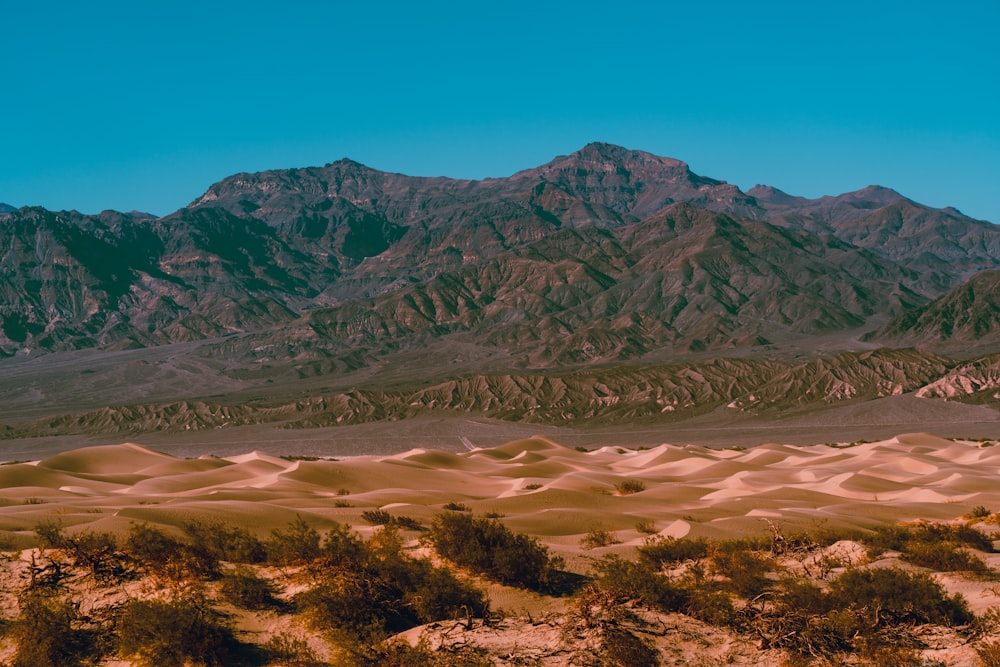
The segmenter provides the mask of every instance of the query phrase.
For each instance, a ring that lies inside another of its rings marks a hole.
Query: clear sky
[[[235,172],[321,165],[346,156],[381,170],[469,178],[509,175],[600,140],[685,160],[695,172],[747,188],[762,182],[805,197],[835,194],[878,183],[931,206],[955,206],[970,216],[1000,221],[1000,0],[676,2],[650,1],[369,2],[58,0],[40,2],[0,1],[0,202],[93,212],[108,208],[166,214],[194,200],[212,183]]]

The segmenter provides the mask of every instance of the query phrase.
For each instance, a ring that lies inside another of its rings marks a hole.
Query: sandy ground
[[[1000,509],[1000,447],[993,441],[953,441],[926,434],[909,434],[852,446],[767,444],[751,449],[664,445],[637,450],[612,447],[583,452],[543,437],[524,438],[495,447],[447,451],[416,448],[399,454],[363,456],[337,460],[288,460],[259,451],[229,456],[180,457],[134,443],[98,446],[63,452],[36,461],[0,465],[0,549],[15,550],[32,546],[34,525],[55,518],[70,532],[85,530],[123,532],[139,520],[170,527],[195,519],[222,519],[250,527],[264,536],[301,516],[320,529],[337,520],[366,535],[375,530],[362,519],[362,511],[379,508],[426,523],[448,503],[462,503],[478,515],[495,512],[514,530],[535,536],[580,573],[607,552],[629,554],[651,534],[719,538],[766,533],[776,526],[790,534],[797,529],[860,527],[915,519],[954,520],[978,506]],[[410,631],[412,642],[423,633],[435,645],[463,642],[489,647],[494,655],[538,649],[539,664],[563,665],[580,648],[567,638],[566,602],[492,584],[488,591],[495,608],[510,612],[500,625],[464,631],[452,623]],[[643,631],[670,664],[781,664],[781,652],[760,652],[753,638],[736,636],[678,615],[655,615]],[[995,583],[948,575],[936,575],[950,592],[962,592],[976,614],[1000,605]],[[959,636],[928,639],[925,654],[949,665],[975,664],[974,650]],[[586,549],[580,540],[596,529],[613,533],[615,545]],[[841,561],[863,556],[860,545],[838,542]],[[1000,568],[1000,554],[987,554],[988,565]]]
[[[415,449],[400,454],[331,460],[290,461],[258,451],[234,456],[180,458],[136,444],[101,446],[65,452],[38,461],[0,465],[0,536],[15,542],[28,535],[37,521],[57,515],[68,529],[123,530],[139,519],[169,526],[193,519],[220,518],[250,525],[264,534],[300,516],[322,524],[337,521],[366,529],[361,512],[378,507],[426,522],[447,503],[463,503],[478,514],[498,513],[512,529],[539,537],[548,547],[578,560],[597,556],[580,547],[580,539],[594,528],[613,532],[620,543],[611,549],[626,551],[648,536],[635,527],[641,523],[664,536],[723,537],[765,531],[770,521],[786,529],[845,526],[866,528],[879,523],[915,519],[953,519],[980,505],[993,509],[1000,507],[1000,446],[971,441],[950,441],[922,433],[852,446],[800,446],[769,444],[747,450],[665,445],[642,450],[607,447],[583,453],[542,437],[517,440],[495,448],[454,451]],[[619,486],[628,481],[642,491],[622,494]]]

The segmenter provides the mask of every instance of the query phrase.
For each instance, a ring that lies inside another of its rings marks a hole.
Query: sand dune
[[[241,456],[180,459],[134,444],[94,447],[63,453],[38,461],[0,466],[0,528],[11,539],[25,538],[39,519],[56,516],[70,529],[122,530],[138,519],[173,526],[192,519],[230,519],[264,532],[301,516],[322,522],[337,521],[363,526],[362,511],[383,506],[426,522],[448,502],[461,502],[477,513],[497,512],[514,528],[535,535],[558,551],[582,553],[578,539],[595,527],[614,531],[621,544],[608,549],[626,549],[644,537],[635,524],[651,524],[661,535],[721,537],[768,526],[765,519],[791,529],[825,525],[863,527],[889,520],[957,517],[980,505],[1000,509],[1000,450],[974,442],[945,440],[924,434],[910,434],[853,447],[768,445],[746,450],[664,445],[639,452],[609,447],[585,453],[539,437],[459,454],[422,449],[389,456],[328,460],[285,460],[257,451]],[[644,489],[624,496],[618,486],[628,480]]]

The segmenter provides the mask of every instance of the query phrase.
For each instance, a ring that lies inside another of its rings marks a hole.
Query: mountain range
[[[928,385],[971,359],[1000,351],[1000,228],[950,209],[933,209],[880,186],[809,200],[761,184],[745,192],[728,183],[694,174],[684,162],[606,144],[594,144],[506,178],[475,181],[387,174],[346,159],[320,167],[237,174],[217,183],[186,207],[164,217],[108,211],[95,215],[35,208],[0,207],[0,352],[0,377],[25,364],[112,354],[117,351],[184,348],[194,363],[208,363],[225,387],[256,391],[256,399],[376,382],[412,383],[413,387],[366,386],[421,405],[417,388],[482,376],[599,378],[637,369],[692,367],[722,357],[763,364],[755,379],[724,391],[713,384],[711,405],[735,402],[746,410],[768,393],[763,390],[783,372],[849,354],[882,348],[921,347],[919,377]],[[138,393],[133,398],[193,399],[209,389],[202,385],[187,394]],[[483,412],[481,405],[439,399],[437,405]],[[886,391],[918,391],[918,385],[888,382]],[[588,411],[567,407],[574,419]],[[840,399],[859,396],[857,386]]]

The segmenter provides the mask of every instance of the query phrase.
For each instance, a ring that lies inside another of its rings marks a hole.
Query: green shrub
[[[615,487],[619,495],[630,495],[644,491],[646,488],[645,484],[639,480],[624,480],[615,484]]]
[[[384,637],[386,632],[398,632],[417,625],[415,616],[401,604],[403,594],[379,578],[365,576],[363,572],[341,570],[327,576],[320,584],[296,596],[294,600],[296,607],[306,618],[313,629],[340,639],[358,637],[374,640]]]
[[[367,510],[362,512],[362,519],[372,525],[385,525],[391,523],[393,516],[387,511],[379,509],[377,510]]]
[[[665,565],[675,565],[688,560],[698,560],[704,558],[708,555],[708,542],[703,539],[678,539],[671,537],[656,537],[647,540],[644,545],[638,548],[639,559],[655,568],[659,568]]]
[[[719,626],[731,626],[736,625],[737,615],[730,595],[722,591],[706,586],[697,586],[688,591],[687,605],[684,609],[685,613],[704,622]]]
[[[1000,641],[985,641],[978,645],[975,649],[983,667],[1000,667]]]
[[[597,574],[596,584],[602,590],[611,595],[620,602],[635,600],[654,608],[664,611],[680,611],[686,608],[689,601],[688,593],[641,563],[625,560],[616,555],[607,555],[594,565],[594,569]]]
[[[233,571],[224,574],[221,582],[220,591],[225,598],[236,606],[251,610],[258,610],[267,608],[275,604],[274,589],[270,582],[259,577],[254,570],[246,566],[241,565]]]
[[[271,664],[278,664],[284,667],[328,667],[329,663],[321,660],[307,642],[284,634],[280,634],[271,638],[261,646]]]
[[[274,529],[269,539],[264,542],[268,562],[284,566],[310,563],[317,559],[321,554],[320,544],[321,540],[319,533],[301,518],[297,517],[295,521],[289,524],[287,530]]]
[[[452,511],[461,512],[470,512],[473,510],[471,508],[463,503],[459,502],[449,502],[443,505],[443,509]]]
[[[893,568],[876,568],[867,570],[849,569],[831,582],[828,594],[832,608],[864,608],[870,610],[879,609],[879,623],[936,623],[946,625],[962,625],[970,622],[974,619],[964,599],[959,595],[948,597],[941,586],[927,574],[908,572]]]
[[[635,523],[635,527],[638,532],[643,533],[650,535],[655,534],[658,532],[653,521],[647,520],[641,520]]]
[[[603,657],[612,665],[616,667],[656,667],[660,664],[658,651],[641,640],[631,633],[621,628],[612,627],[605,630],[602,636],[602,649]]]
[[[908,544],[902,558],[907,562],[939,571],[952,572],[971,572],[981,574],[988,572],[988,568],[982,559],[950,542],[918,542]]]
[[[755,551],[734,550],[714,552],[711,556],[711,562],[713,571],[727,579],[727,588],[746,598],[752,598],[770,588],[773,582],[766,575],[776,567],[773,560]]]
[[[989,518],[992,514],[991,510],[984,506],[980,505],[975,507],[970,511],[968,515],[970,519],[978,519],[980,520]]]
[[[117,626],[120,653],[123,657],[135,659],[145,667],[184,667],[189,664],[225,667],[242,663],[240,645],[220,615],[200,600],[189,599],[173,602],[154,600],[133,600],[125,606]]]
[[[193,543],[201,544],[215,559],[238,563],[262,563],[266,560],[267,554],[263,541],[251,534],[248,530],[219,521],[213,522],[187,522],[181,527]]]
[[[620,542],[613,533],[603,528],[595,527],[588,531],[588,533],[579,541],[582,548],[590,550],[591,549],[609,546]]]
[[[462,513],[444,513],[436,516],[432,523],[429,538],[441,556],[501,583],[526,587],[535,590],[545,589],[551,582],[550,577],[562,563],[556,559],[551,559],[546,548],[533,538],[513,532],[497,520],[476,518]]]
[[[219,561],[210,550],[200,543],[184,543],[147,524],[132,524],[126,538],[123,549],[128,556],[148,571],[177,581],[195,579],[212,579],[218,577]]]
[[[54,665],[69,667],[84,664],[92,651],[91,638],[85,633],[73,628],[79,617],[76,607],[60,599],[35,593],[30,593],[21,597],[19,602],[20,614],[13,625],[11,635],[17,647],[11,667],[50,667]]]
[[[125,565],[115,537],[110,533],[85,530],[72,534],[65,533],[60,523],[52,521],[44,521],[34,527],[43,548],[59,549],[68,555],[76,566],[86,567],[99,580],[116,580],[125,574]]]

